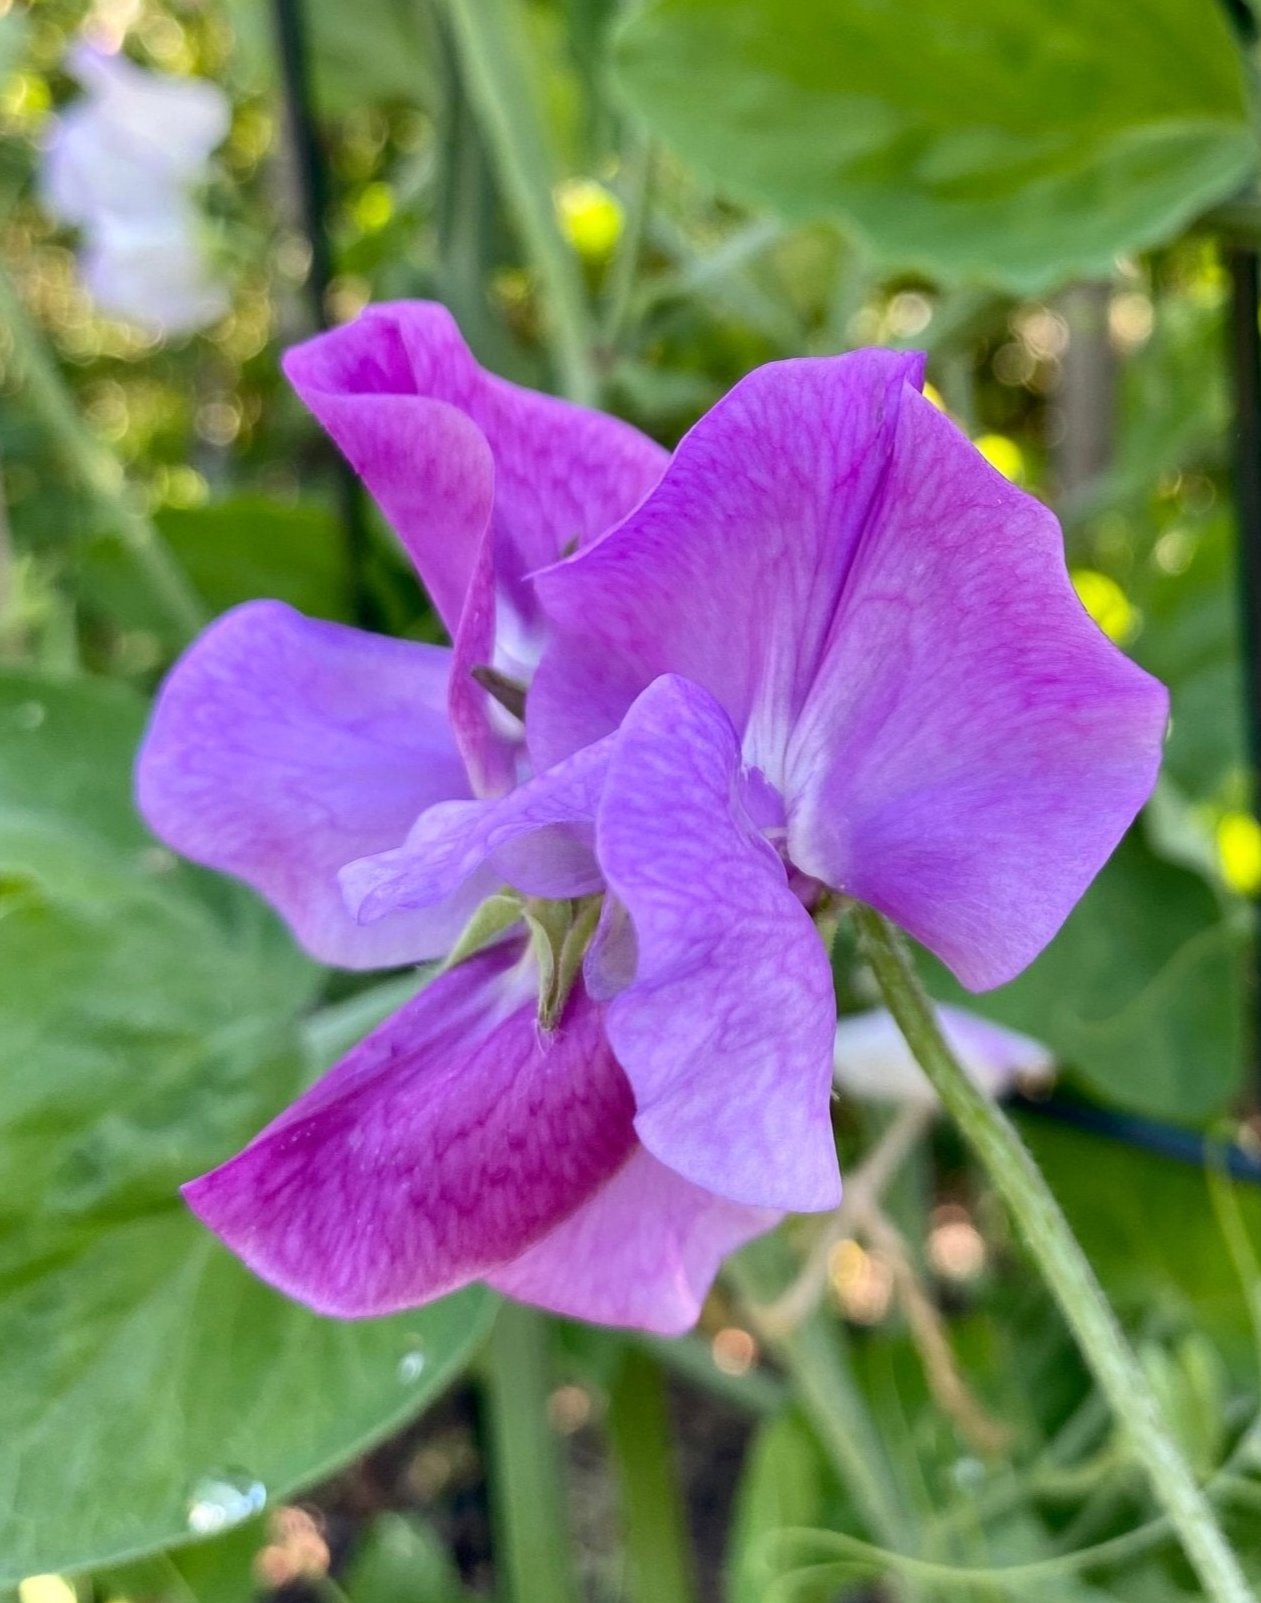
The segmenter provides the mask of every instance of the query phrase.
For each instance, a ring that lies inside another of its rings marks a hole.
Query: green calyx
[[[510,889],[492,895],[478,907],[458,939],[443,968],[448,970],[497,942],[519,919],[525,922],[539,977],[539,1023],[544,1029],[553,1030],[562,1015],[599,920],[603,899],[602,894],[558,901],[524,897]]]

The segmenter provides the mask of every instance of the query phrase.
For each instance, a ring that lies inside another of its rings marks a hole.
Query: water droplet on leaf
[[[405,1384],[413,1383],[421,1376],[426,1364],[426,1356],[421,1350],[413,1349],[404,1354],[398,1363],[397,1370],[399,1380]]]
[[[262,1510],[266,1503],[267,1493],[263,1483],[243,1472],[225,1471],[200,1478],[194,1485],[188,1507],[187,1522],[189,1530],[198,1535],[207,1535],[219,1532],[240,1524]]]

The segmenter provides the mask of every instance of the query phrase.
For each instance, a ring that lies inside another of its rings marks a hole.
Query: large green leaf
[[[177,1185],[236,1149],[299,1088],[304,1070],[297,1025],[320,974],[275,934],[261,944],[202,893],[199,879],[166,868],[124,806],[137,708],[108,687],[0,682],[0,920],[0,1586],[29,1573],[97,1566],[204,1535],[325,1474],[413,1413],[454,1374],[483,1332],[491,1299],[476,1290],[417,1313],[357,1325],[321,1320],[255,1281],[182,1207]]]
[[[927,982],[933,994],[1045,1040],[1078,1083],[1107,1103],[1159,1117],[1198,1120],[1221,1110],[1238,1088],[1242,1066],[1239,938],[1207,884],[1196,873],[1158,857],[1135,830],[1131,832],[1047,950],[1016,981],[980,997],[964,991],[939,965],[933,964]]]
[[[1116,254],[1166,239],[1205,206],[1237,188],[1255,164],[1241,62],[1221,6],[1210,0],[1156,0],[1143,7],[1098,5],[1097,0],[973,0],[922,0],[911,9],[892,0],[796,0],[647,0],[632,15],[619,41],[620,79],[628,98],[659,135],[735,197],[771,206],[792,220],[832,214],[852,224],[884,262],[1033,292],[1075,276],[1108,272]]]

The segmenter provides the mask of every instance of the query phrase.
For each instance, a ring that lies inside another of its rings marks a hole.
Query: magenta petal
[[[472,361],[451,317],[441,308],[422,304],[400,308],[370,308],[355,320],[287,351],[283,363],[290,382],[357,471],[410,554],[437,609],[452,634],[458,626],[482,535],[489,525],[495,491],[493,450],[473,420],[430,381],[447,369],[462,372]],[[416,327],[418,342],[427,347],[430,371],[417,374],[404,337],[403,321]]]
[[[886,474],[884,494],[849,575],[830,646],[790,745],[786,777],[790,856],[799,869],[874,905],[930,947],[974,990],[995,986],[1019,972],[1055,933],[1150,793],[1158,767],[1167,712],[1166,691],[1107,641],[1087,616],[1067,579],[1060,531],[1052,514],[998,475],[943,415],[907,389]]]
[[[688,1182],[638,1147],[627,1163],[570,1217],[508,1265],[487,1277],[491,1285],[508,1295],[570,1317],[672,1335],[694,1326],[703,1302],[723,1259],[751,1238],[773,1227],[779,1214],[726,1201]]]
[[[321,961],[351,967],[388,966],[443,955],[467,918],[482,887],[432,909],[361,928],[346,911],[336,874],[347,861],[401,842],[419,814],[439,800],[468,795],[468,784],[444,714],[450,653],[438,647],[396,641],[305,618],[280,603],[255,602],[231,611],[209,628],[179,661],[162,688],[138,762],[137,803],[156,834],[179,853],[246,881],[276,907],[304,946]]]
[[[615,728],[637,693],[661,673],[680,673],[711,691],[741,733],[746,758],[777,780],[793,720],[806,701],[845,578],[882,490],[885,464],[903,390],[920,379],[922,358],[884,351],[863,351],[840,357],[777,362],[751,373],[697,423],[681,443],[660,483],[621,525],[573,559],[537,576],[536,585],[554,635],[531,694],[528,720],[531,751],[543,765]]]
[[[183,1189],[192,1210],[263,1279],[321,1312],[348,1318],[384,1314],[433,1299],[512,1260],[566,1219],[622,1167],[633,1147],[630,1091],[603,1038],[600,1011],[578,993],[558,1030],[546,1035],[536,1026],[534,974],[501,950],[483,954],[438,979],[364,1041],[240,1154]]]
[[[729,719],[709,694],[681,678],[665,677],[644,692],[625,719],[613,755],[597,820],[597,853],[611,890],[624,905],[634,927],[637,955],[636,979],[608,1007],[608,1036],[635,1092],[637,1132],[649,1152],[692,1182],[731,1200],[763,1207],[805,1211],[831,1207],[840,1195],[829,1109],[835,1007],[829,960],[805,910],[788,887],[784,866],[750,821],[741,800],[740,748]]]
[[[667,453],[622,421],[515,385],[479,368],[448,311],[435,303],[400,302],[370,307],[354,321],[287,352],[285,369],[296,390],[360,471],[414,557],[427,586],[434,589],[430,568],[452,560],[441,533],[429,527],[439,498],[428,494],[425,479],[436,451],[406,472],[406,449],[397,452],[401,477],[376,473],[371,453],[386,434],[413,451],[434,417],[447,409],[462,415],[485,441],[494,465],[494,512],[499,542],[495,564],[515,603],[532,609],[524,575],[556,559],[571,544],[584,544],[630,510],[661,474]],[[453,631],[465,599],[462,591],[452,607],[434,595]],[[466,585],[477,547],[462,550]]]
[[[542,642],[536,597],[526,575],[596,536],[631,510],[662,473],[667,453],[622,421],[511,384],[479,368],[446,309],[430,302],[402,302],[371,307],[354,321],[289,351],[284,367],[295,388],[358,471],[410,553],[457,646],[452,708],[459,741],[478,792],[504,791],[513,779],[510,743],[496,733],[487,697],[468,680],[467,669],[487,662],[528,680]]]
[[[602,889],[602,878],[592,850],[596,807],[608,764],[611,740],[599,742],[497,800],[438,804],[418,820],[403,846],[347,865],[340,877],[347,904],[364,923],[407,909],[429,907],[448,897],[484,866],[495,883],[506,883],[529,895],[558,899],[587,895]]]

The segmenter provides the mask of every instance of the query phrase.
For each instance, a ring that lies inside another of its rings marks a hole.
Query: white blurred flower
[[[102,310],[158,333],[186,333],[207,325],[227,311],[228,294],[214,273],[205,251],[193,191],[205,177],[209,156],[229,131],[230,107],[221,90],[206,81],[177,79],[146,71],[123,57],[82,42],[71,52],[66,66],[85,91],[84,97],[54,119],[45,145],[41,187],[47,207],[60,221],[80,227],[84,244],[82,265],[88,289]]]
[[[857,1097],[875,1101],[936,1106],[938,1097],[912,1055],[889,1011],[879,1008],[842,1018],[838,1023],[835,1045],[835,1080],[840,1088]],[[960,1009],[939,1005],[936,1009],[939,1026],[963,1068],[977,1086],[991,1096],[1000,1096],[1015,1084],[1039,1083],[1052,1075],[1055,1057],[1044,1044]]]

